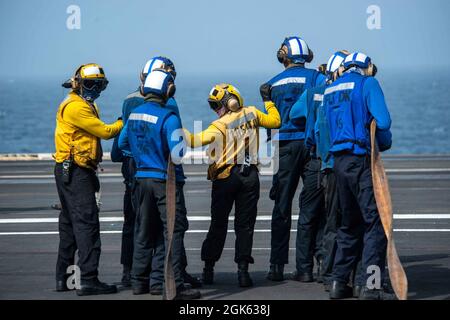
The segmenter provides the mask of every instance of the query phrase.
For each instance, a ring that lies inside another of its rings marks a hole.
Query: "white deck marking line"
[[[401,220],[417,220],[428,219],[433,220],[450,219],[450,214],[394,214],[394,219]],[[7,218],[5,219],[0,219],[0,224],[5,224],[42,223],[57,223],[59,218]],[[209,221],[212,219],[208,216],[190,216],[187,220],[195,222]],[[101,217],[100,220],[102,222],[122,222],[124,221],[123,217]],[[268,215],[262,215],[257,217],[257,221],[271,221],[272,216]],[[298,216],[293,216],[291,220],[298,220]],[[234,216],[230,216],[230,221],[234,220]]]
[[[397,169],[386,169],[386,173],[427,173],[434,172],[439,173],[446,172],[450,172],[450,168],[399,168]],[[0,175],[0,179],[45,179],[54,178],[54,175]],[[122,177],[121,173],[101,173],[99,177]],[[190,176],[206,176],[206,172],[185,172],[185,175]]]
[[[44,231],[40,232],[0,232],[0,236],[17,235],[58,235],[59,231]],[[450,232],[450,229],[394,229],[395,232]],[[119,230],[111,230],[107,231],[101,231],[100,234],[120,234],[123,232]],[[188,230],[187,233],[207,233],[209,230]],[[269,229],[258,229],[253,232],[258,233],[269,233],[272,231]],[[227,233],[234,233],[234,230],[228,230]],[[296,232],[296,230],[292,229],[291,232]]]

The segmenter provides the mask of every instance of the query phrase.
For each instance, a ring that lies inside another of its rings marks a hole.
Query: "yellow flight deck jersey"
[[[281,127],[281,117],[272,100],[265,103],[267,114],[263,113],[253,106],[243,107],[234,113],[230,111],[214,122],[205,130],[200,133],[194,135],[184,129],[188,145],[193,148],[211,144],[208,149],[207,153],[211,163],[208,170],[208,179],[213,181],[227,178],[230,174],[233,167],[238,164],[243,164],[247,154],[250,160],[250,164],[258,165],[259,131],[259,127],[263,127],[269,129],[275,129]]]
[[[119,120],[112,124],[108,125],[101,121],[99,117],[99,111],[96,104],[90,104],[75,93],[71,92],[65,100],[59,106],[56,117],[55,144],[56,152],[54,156],[56,162],[60,163],[68,159],[72,156],[75,163],[82,167],[96,169],[98,164],[102,159],[102,149],[100,139],[109,139],[114,137],[119,133],[123,126],[122,120]]]

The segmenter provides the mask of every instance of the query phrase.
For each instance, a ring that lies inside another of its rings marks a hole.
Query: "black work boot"
[[[284,264],[271,264],[270,267],[270,269],[267,276],[267,279],[273,281],[283,281],[284,279]]]
[[[318,261],[317,259],[317,275],[316,282],[319,283],[323,283],[322,267],[323,265],[323,259],[319,259]]]
[[[240,261],[238,265],[238,282],[240,287],[249,287],[253,286],[253,283],[248,272],[248,262],[244,261]]]
[[[302,272],[296,271],[292,273],[291,273],[289,277],[290,281],[291,280],[308,283],[311,282],[315,281],[314,280],[312,272]]]
[[[381,289],[370,289],[366,287],[363,287],[361,291],[359,296],[359,300],[397,300],[395,294],[389,293]]]
[[[203,284],[208,285],[209,285],[213,284],[214,280],[214,267],[215,263],[210,261],[205,261],[205,266],[203,270],[202,277]]]
[[[188,300],[199,299],[201,298],[201,294],[199,290],[193,289],[189,289],[183,286],[179,288],[177,288],[177,293],[175,299],[176,300]]]
[[[101,282],[100,282],[98,278],[94,278],[94,279],[85,280],[81,279],[81,288],[76,290],[77,295],[80,296],[95,295],[106,294],[110,294],[117,293],[117,288],[115,285],[111,285]]]
[[[56,291],[59,292],[64,292],[74,290],[67,287],[67,283],[68,275],[65,275],[63,279],[59,280],[56,280]]]
[[[150,294],[153,295],[163,295],[163,288],[161,284],[161,286],[157,285],[156,286],[152,286],[150,289]]]
[[[358,285],[354,285],[353,288],[353,297],[355,298],[359,298],[360,294],[362,290],[363,286]]]
[[[149,278],[143,279],[132,278],[132,291],[133,295],[139,295],[146,294],[150,293]]]
[[[131,267],[129,266],[123,265],[123,269],[122,278],[120,284],[121,287],[126,288],[130,288],[131,286]]]
[[[202,287],[202,283],[200,279],[196,277],[194,277],[188,273],[186,272],[188,271],[184,270],[182,272],[182,277],[184,281],[184,283],[187,283],[191,285],[193,289],[194,288],[198,288]]]
[[[330,299],[343,299],[352,297],[353,293],[351,287],[344,283],[336,281],[333,281],[331,285],[330,292]]]

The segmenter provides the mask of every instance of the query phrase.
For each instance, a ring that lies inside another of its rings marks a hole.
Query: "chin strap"
[[[176,182],[175,167],[169,155],[167,171],[166,188],[166,219],[167,235],[166,252],[164,273],[165,287],[163,298],[165,300],[173,300],[176,296],[176,286],[173,265],[172,253],[173,241],[173,237],[176,215]]]
[[[393,214],[390,190],[387,177],[375,137],[376,129],[376,121],[373,119],[370,125],[371,147],[371,167],[374,193],[379,213],[387,240],[387,259],[389,275],[395,294],[399,300],[406,300],[408,291],[408,281],[404,270],[396,250],[393,235]]]

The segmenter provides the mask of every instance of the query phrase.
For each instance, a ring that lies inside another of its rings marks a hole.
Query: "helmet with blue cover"
[[[343,63],[345,59],[350,53],[349,51],[345,50],[342,50],[335,52],[329,59],[326,65],[326,69],[325,73],[327,77],[327,81],[329,82],[333,82],[334,81],[338,78],[339,74],[339,69],[343,67]]]
[[[169,58],[161,56],[156,56],[146,62],[140,74],[141,82],[144,82],[147,75],[152,71],[156,69],[163,69],[170,73],[173,77],[175,80],[176,76],[176,72],[174,64]]]
[[[343,62],[343,68],[342,72],[348,70],[353,67],[357,67],[363,70],[366,76],[375,76],[377,72],[377,68],[372,62],[371,58],[365,54],[360,52],[355,52],[348,55]]]
[[[140,93],[145,97],[149,95],[155,95],[161,98],[165,101],[174,96],[176,91],[175,82],[174,78],[171,73],[163,69],[159,68],[160,69],[155,69],[149,73],[147,75],[140,88]]]
[[[314,56],[312,50],[308,46],[306,42],[302,38],[294,36],[286,37],[277,52],[277,58],[280,63],[285,63],[289,61],[295,64],[308,63],[312,61]]]

